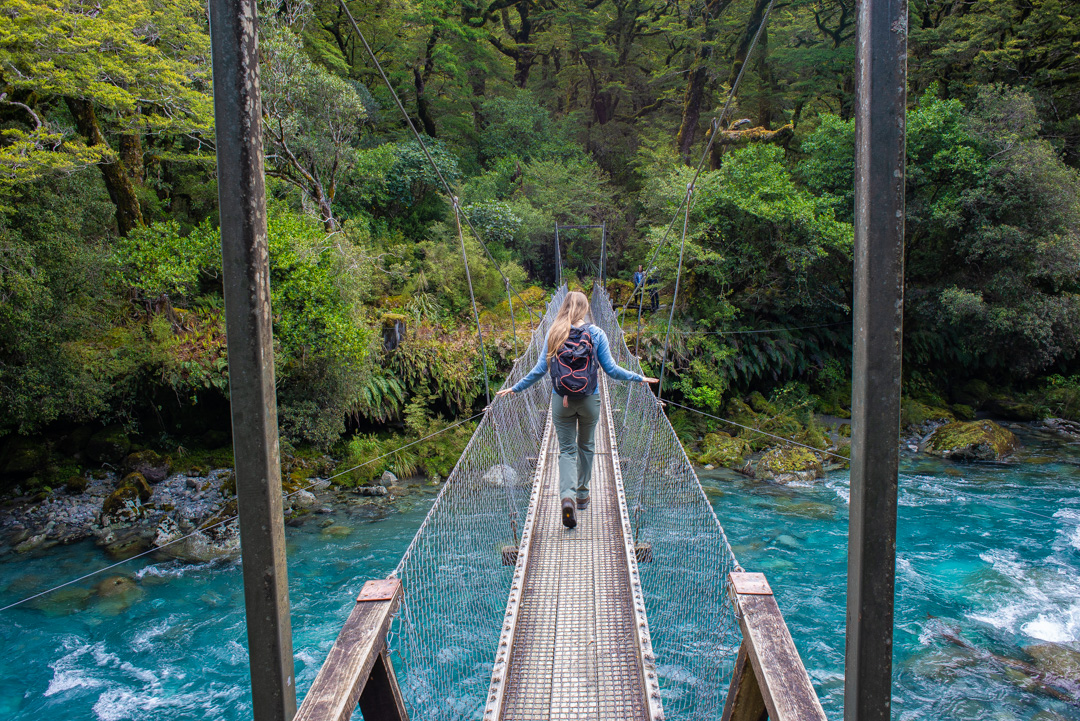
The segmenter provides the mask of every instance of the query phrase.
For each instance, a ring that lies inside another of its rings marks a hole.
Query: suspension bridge
[[[259,721],[349,719],[358,706],[365,719],[721,719],[735,721],[824,719],[822,709],[765,577],[742,570],[656,395],[639,384],[604,384],[593,503],[570,532],[558,525],[548,396],[544,384],[489,406],[463,455],[392,575],[366,584],[298,713],[294,679],[277,436],[255,0],[209,0],[231,403],[254,715]],[[902,324],[907,2],[860,2],[857,50],[853,407],[845,690],[845,719],[888,719],[890,710]],[[478,334],[487,392],[487,361],[468,262],[463,222],[502,276],[512,317],[517,294],[455,197],[345,2],[339,4],[451,201]],[[681,215],[683,229],[674,287],[678,298],[693,191],[774,4],[769,0],[685,195],[646,269],[646,278]],[[619,364],[640,372],[606,293],[597,285],[592,294],[591,321],[605,330]],[[565,287],[554,295],[506,382],[515,383],[535,363]],[[671,304],[660,372],[662,390],[675,307]],[[610,263],[602,227],[600,278]],[[561,254],[556,254],[557,286],[562,282]]]
[[[601,379],[602,408],[590,506],[579,513],[578,527],[567,530],[560,521],[557,445],[550,419],[550,391],[543,383],[492,404],[390,579],[368,583],[299,711],[298,719],[346,718],[358,701],[366,719],[721,719],[825,719],[764,576],[743,571],[681,445],[655,395],[641,383],[614,383]],[[591,321],[606,331],[619,364],[640,372],[606,293],[597,284],[592,292]],[[532,368],[544,348],[547,331],[566,292],[565,286],[553,298],[506,383],[511,386]],[[377,659],[382,672],[370,681]]]

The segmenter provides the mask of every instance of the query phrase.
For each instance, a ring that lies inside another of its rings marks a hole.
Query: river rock
[[[358,495],[365,496],[385,496],[389,494],[388,489],[382,485],[376,485],[372,486],[361,486],[356,488],[355,490]]]
[[[818,478],[824,477],[824,471],[817,455],[807,449],[800,447],[781,447],[770,448],[758,461],[754,470],[755,477],[759,479],[784,484],[795,482],[810,482]]]
[[[516,484],[518,476],[514,469],[504,464],[497,464],[489,469],[482,477],[482,481],[489,485],[497,487],[508,486]]]
[[[124,459],[130,450],[131,444],[130,440],[124,432],[121,426],[115,425],[105,428],[92,435],[87,443],[86,452],[91,459],[102,463],[118,463]]]
[[[735,437],[723,432],[707,433],[701,443],[701,452],[696,460],[702,464],[734,468],[741,465],[744,457],[750,454],[751,450],[748,442],[744,439]]]
[[[41,534],[33,535],[27,538],[15,546],[15,551],[19,553],[25,553],[36,549],[43,546],[43,545],[47,539],[47,534],[43,533]]]
[[[157,483],[168,477],[172,466],[171,458],[159,454],[151,450],[143,450],[128,455],[125,461],[125,467],[127,471],[141,474],[149,483]]]
[[[399,480],[397,476],[388,470],[385,470],[380,478],[380,484],[387,486],[397,485]]]
[[[1080,687],[1080,652],[1059,644],[1051,643],[1044,643],[1025,647],[1024,651],[1035,660],[1035,664],[1040,670],[1062,679],[1073,683]]]
[[[240,552],[238,525],[236,520],[221,526],[196,532],[179,542],[163,547],[164,552],[178,559],[190,562],[206,562],[220,558],[235,556]]]
[[[1020,443],[1012,432],[989,420],[949,423],[935,430],[924,443],[922,449],[925,453],[959,461],[1002,461],[1021,447]]]
[[[138,589],[134,580],[125,576],[113,576],[105,579],[96,584],[95,589],[98,596],[105,598],[119,596],[131,593]]]
[[[78,495],[85,492],[89,483],[88,479],[84,476],[78,475],[72,475],[67,481],[65,485],[65,490],[72,495]]]
[[[1080,422],[1073,421],[1059,418],[1050,418],[1042,421],[1042,427],[1047,430],[1053,432],[1070,440],[1080,440]]]
[[[159,548],[168,545],[180,538],[183,534],[181,529],[175,520],[170,516],[165,516],[161,521],[155,530],[155,535],[153,541],[154,546]]]
[[[152,539],[149,529],[133,527],[116,529],[113,533],[107,535],[108,541],[104,547],[107,554],[114,559],[123,560],[133,557],[148,550],[152,547]]]
[[[294,505],[301,508],[310,508],[315,505],[317,500],[314,494],[306,490],[302,490],[295,493],[291,498]]]
[[[130,473],[122,480],[118,486],[103,502],[101,512],[102,519],[106,521],[110,519],[132,521],[139,515],[139,506],[150,499],[152,492],[144,477],[138,473]]]

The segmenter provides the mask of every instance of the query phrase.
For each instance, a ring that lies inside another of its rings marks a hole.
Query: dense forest
[[[352,11],[491,256],[469,235],[468,255],[489,357],[504,376],[528,332],[530,315],[556,287],[555,224],[606,224],[608,289],[617,301],[628,300],[632,273],[654,252],[679,204],[732,83],[745,64],[745,77],[695,190],[665,393],[709,412],[778,415],[783,408],[846,416],[849,404],[852,281],[855,0],[776,0],[754,53],[747,52],[769,4],[764,0],[481,0],[348,1]],[[2,0],[0,18],[0,432],[7,475],[45,485],[104,427],[166,451],[226,445],[228,412],[208,23],[205,5],[191,0]],[[283,442],[290,453],[310,448],[354,458],[429,432],[485,405],[480,358],[452,206],[336,1],[290,0],[261,6],[260,49],[278,399]],[[905,422],[988,413],[1021,420],[1080,414],[1080,5],[1058,0],[912,0],[910,12],[904,391]],[[564,281],[588,289],[598,271],[600,234],[583,230],[561,232]],[[639,339],[635,310],[625,325],[648,365],[659,366],[667,312],[650,312],[648,298]],[[443,475],[468,434],[466,428],[411,457],[412,466]],[[652,275],[664,307],[671,302],[679,245],[669,236]],[[521,292],[512,323],[500,269]]]

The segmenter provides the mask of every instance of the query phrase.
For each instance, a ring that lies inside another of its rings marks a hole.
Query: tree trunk
[[[437,129],[430,112],[430,106],[424,93],[425,81],[419,69],[414,69],[414,83],[416,90],[417,113],[426,134],[433,138],[437,136]]]
[[[684,97],[682,118],[676,140],[677,148],[685,163],[690,164],[690,151],[694,142],[699,121],[705,91],[708,80],[708,66],[711,61],[713,44],[718,31],[718,24],[716,20],[732,0],[713,0],[706,6],[705,25],[701,40],[701,45],[695,58],[695,68],[688,76],[687,85]]]
[[[771,127],[773,112],[773,102],[774,93],[778,93],[772,71],[768,61],[768,31],[766,27],[762,32],[759,40],[758,69],[761,89],[758,100],[758,118],[761,126],[767,128]]]
[[[768,0],[755,0],[755,4],[745,33],[736,50],[734,59],[728,80],[728,86],[733,85],[747,58],[751,44],[763,17],[768,4]]]
[[[414,85],[416,90],[418,115],[426,133],[433,138],[437,136],[437,130],[434,120],[431,115],[430,106],[425,91],[427,82],[433,70],[434,65],[433,50],[439,38],[439,32],[437,26],[430,34],[426,46],[423,68],[414,68]]]
[[[132,230],[144,224],[143,218],[134,183],[121,157],[110,150],[105,160],[98,164],[103,176],[110,198],[116,207],[117,228],[120,235],[125,236]],[[99,124],[93,105],[85,100],[74,98],[66,98],[66,103],[79,131],[86,138],[88,146],[107,145]]]
[[[707,76],[707,69],[704,63],[704,56],[699,65],[689,76],[684,99],[682,119],[676,140],[678,151],[686,164],[690,164],[690,152],[697,129]]]
[[[141,135],[135,134],[126,134],[119,136],[119,155],[127,173],[134,183],[141,184],[145,181],[145,169],[143,159],[143,147]]]

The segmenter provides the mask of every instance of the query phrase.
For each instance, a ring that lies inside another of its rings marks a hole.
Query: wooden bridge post
[[[863,0],[859,7],[857,36],[855,132],[856,154],[855,187],[854,326],[851,456],[844,714],[846,721],[886,721],[890,718],[900,409],[905,206],[906,75],[908,0]]]
[[[825,715],[764,574],[736,572],[729,574],[729,592],[738,615],[743,638],[734,669],[721,721],[761,721],[767,717],[773,721],[826,721]]]
[[[358,704],[365,721],[409,721],[403,699],[385,643],[393,615],[402,601],[402,587],[399,579],[367,581],[359,595],[356,604],[345,623],[302,704],[295,721],[349,721]]]
[[[217,155],[217,165],[231,409],[242,554],[243,578],[254,717],[260,721],[290,721],[296,712],[294,673],[281,491],[270,296],[257,38],[257,8],[255,0],[209,0]]]

